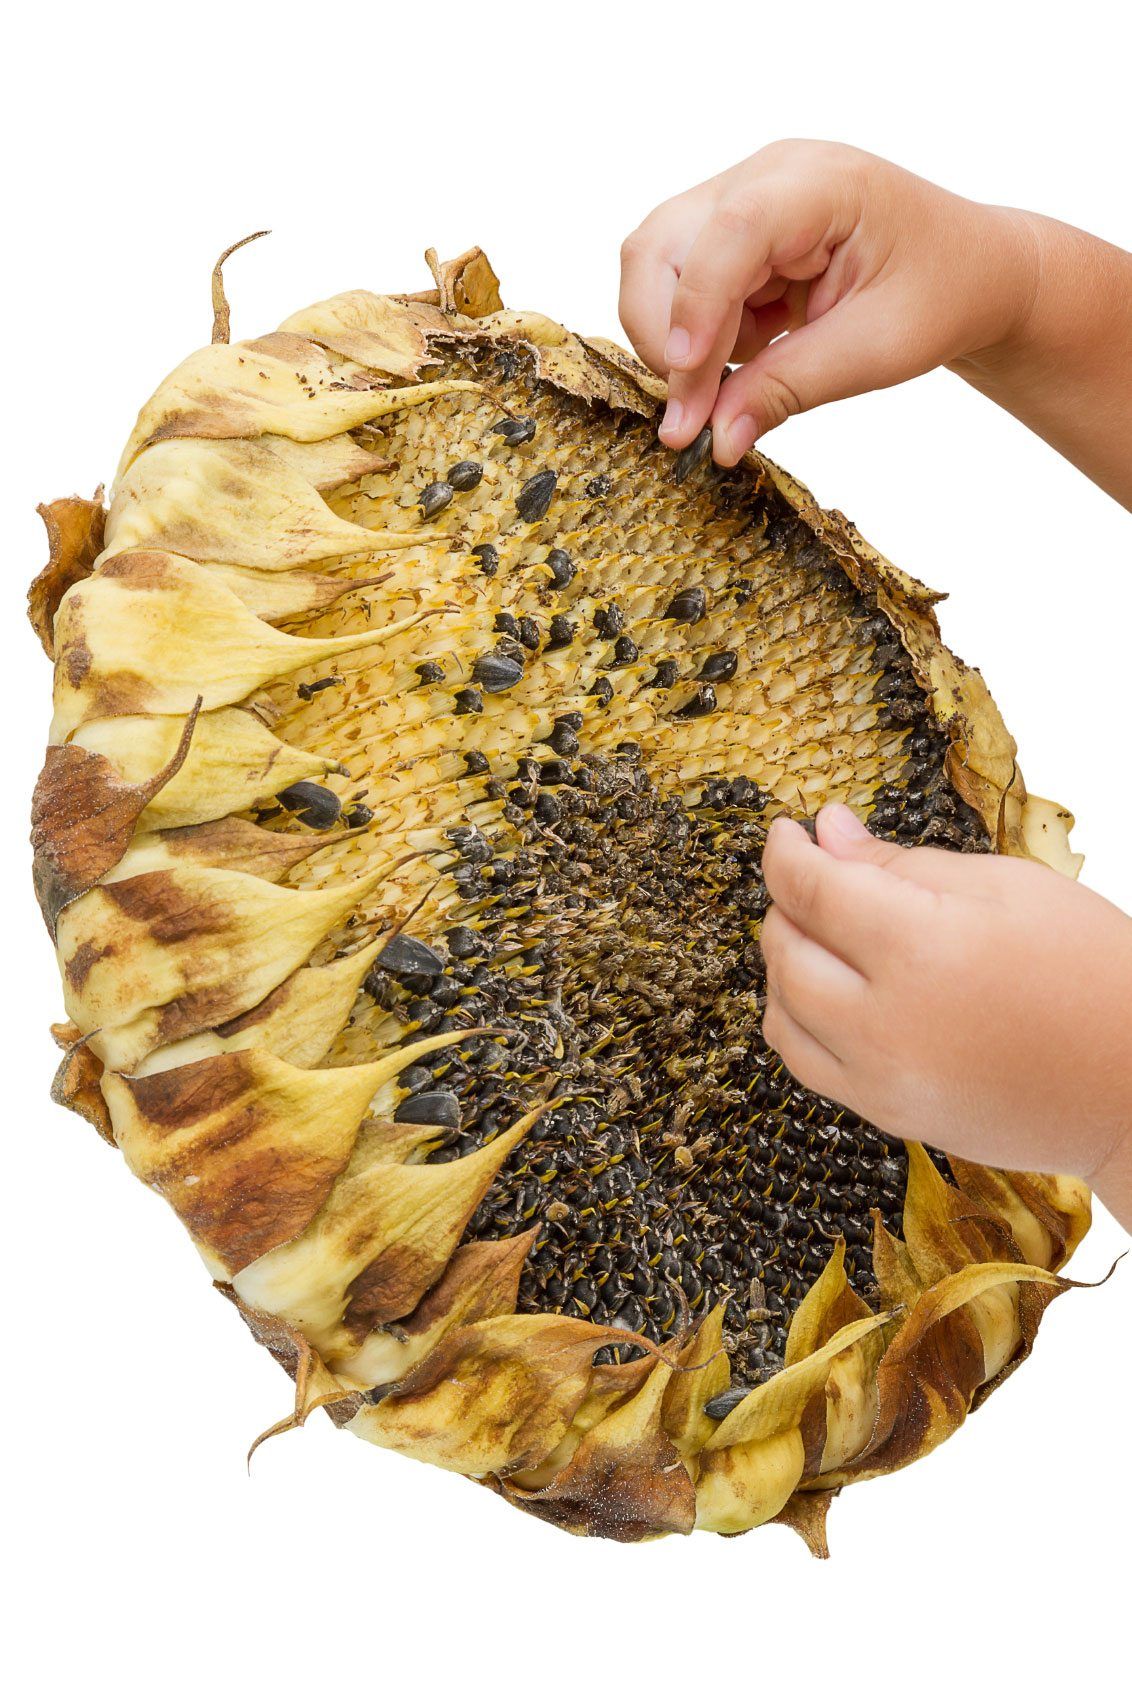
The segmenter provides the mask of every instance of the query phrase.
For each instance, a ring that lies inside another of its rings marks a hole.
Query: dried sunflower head
[[[502,307],[490,265],[478,249],[434,270],[435,290],[406,298],[347,293],[297,314],[270,336],[230,345],[219,277],[216,340],[170,375],[140,413],[108,503],[65,500],[46,509],[52,559],[32,589],[32,618],[55,665],[55,719],[33,813],[37,892],[58,951],[67,1016],[56,1096],[85,1114],[180,1215],[217,1283],[296,1380],[295,1424],[320,1404],[358,1435],[469,1475],[555,1525],[625,1539],[787,1520],[821,1551],[825,1509],[836,1489],[927,1453],[1022,1356],[1088,1222],[1088,1194],[1072,1180],[986,1170],[903,1146],[797,1085],[761,1039],[761,853],[768,819],[844,800],[884,835],[967,851],[1039,855],[1072,872],[1064,812],[1026,794],[1010,739],[982,682],[942,646],[928,593],[758,453],[730,472],[713,467],[704,440],[674,458],[655,439],[661,384],[621,350]]]

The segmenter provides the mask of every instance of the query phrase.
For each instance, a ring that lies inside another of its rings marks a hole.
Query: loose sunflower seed
[[[701,681],[716,682],[730,681],[736,674],[738,663],[738,654],[733,650],[723,650],[706,657],[699,674]]]
[[[705,591],[701,588],[696,587],[680,591],[669,604],[664,616],[677,622],[691,624],[700,621],[705,615],[707,602]]]
[[[399,1104],[394,1113],[395,1121],[403,1123],[434,1125],[449,1129],[459,1129],[461,1122],[460,1102],[457,1096],[448,1091],[430,1091],[416,1095],[411,1095]]]
[[[552,470],[545,470],[535,475],[523,484],[516,499],[516,511],[525,522],[536,522],[542,519],[548,511],[557,486],[557,473]]]
[[[492,425],[492,431],[502,437],[509,446],[522,445],[532,440],[537,432],[534,420],[528,417],[504,418]]]
[[[729,1415],[746,1397],[750,1392],[749,1387],[739,1384],[734,1384],[707,1402],[704,1408],[705,1413],[712,1419],[721,1421]]]
[[[419,503],[422,518],[428,519],[436,515],[450,504],[454,495],[453,485],[446,481],[436,481],[426,486],[421,492]]]
[[[574,577],[576,569],[569,553],[562,548],[554,548],[549,552],[545,563],[550,569],[554,587],[561,589],[567,587]]]
[[[303,780],[281,791],[276,797],[277,801],[301,822],[316,830],[331,829],[338,821],[342,811],[339,797],[327,788],[312,781]]]
[[[521,680],[524,670],[521,662],[498,651],[482,655],[476,660],[472,674],[473,682],[488,693],[501,693],[512,687]]]
[[[421,940],[403,932],[399,932],[389,940],[377,958],[376,965],[385,972],[396,977],[415,976],[436,977],[443,969],[445,963],[437,951]]]

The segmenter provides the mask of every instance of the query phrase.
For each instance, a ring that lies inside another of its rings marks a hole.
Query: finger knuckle
[[[773,428],[805,410],[802,397],[782,373],[774,370],[765,370],[762,376],[758,406],[760,421],[766,428]]]
[[[813,169],[819,167],[843,164],[856,150],[844,144],[803,137],[784,137],[767,144],[753,157],[767,166]]]
[[[681,276],[674,294],[672,309],[672,322],[695,320],[710,312],[717,304],[720,298],[717,286],[711,278],[688,270]]]
[[[718,203],[714,210],[712,218],[713,226],[718,233],[730,237],[747,235],[765,216],[765,207],[762,197],[747,185],[733,191]]]
[[[808,149],[812,144],[803,139],[783,137],[765,144],[752,156],[752,162],[771,164],[778,164],[792,159],[804,157]]]

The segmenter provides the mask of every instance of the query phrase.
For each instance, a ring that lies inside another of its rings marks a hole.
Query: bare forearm
[[[1076,229],[1030,213],[1007,213],[1027,251],[1032,281],[1015,329],[996,347],[955,360],[950,367],[981,392],[1014,415],[1124,505],[1132,510],[1132,254]]]

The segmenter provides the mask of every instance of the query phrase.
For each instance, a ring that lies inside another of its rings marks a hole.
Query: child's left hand
[[[1073,1173],[1090,1181],[1119,1213],[1126,1213],[1132,1186],[1132,919],[1093,892],[1032,861],[898,846],[875,839],[846,807],[830,806],[818,816],[816,844],[793,820],[775,820],[764,855],[764,873],[773,904],[761,932],[768,974],[764,1035],[803,1085],[844,1104],[888,1133],[933,1144],[961,1156],[1000,1167]]]

